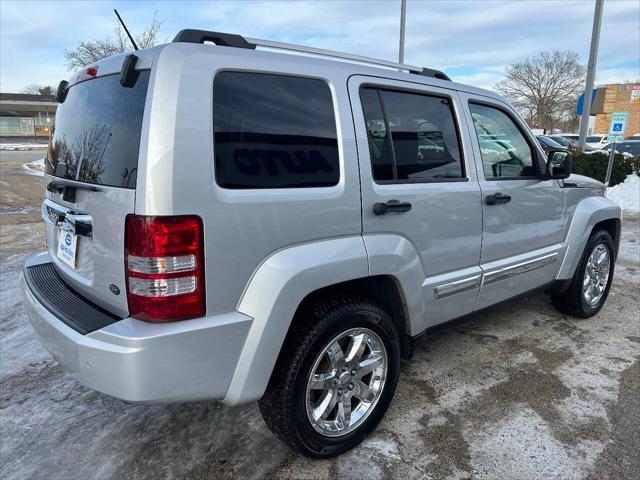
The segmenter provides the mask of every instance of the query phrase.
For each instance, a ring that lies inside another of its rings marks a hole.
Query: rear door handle
[[[386,203],[378,202],[373,205],[373,213],[376,215],[383,215],[389,213],[398,213],[410,211],[412,208],[412,204],[408,202],[401,202],[397,200],[390,200]]]
[[[486,204],[489,205],[496,205],[503,204],[507,203],[511,201],[511,196],[509,195],[505,195],[500,193],[496,193],[492,195],[487,195],[486,200]]]

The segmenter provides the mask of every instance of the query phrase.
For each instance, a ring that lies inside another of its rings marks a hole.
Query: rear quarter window
[[[282,188],[327,187],[337,184],[340,176],[339,153],[332,96],[328,85],[324,80],[272,74],[237,72],[221,72],[214,79],[214,145],[216,182],[223,188],[234,189],[267,189]]]

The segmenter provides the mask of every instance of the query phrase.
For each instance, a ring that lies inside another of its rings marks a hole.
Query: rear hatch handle
[[[47,222],[58,227],[62,230],[69,231],[78,236],[92,237],[92,218],[90,215],[76,212],[63,206],[56,204],[47,198],[42,205],[42,218]]]

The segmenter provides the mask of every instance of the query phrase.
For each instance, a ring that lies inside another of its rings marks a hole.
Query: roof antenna
[[[139,50],[139,49],[121,17],[120,16],[116,9],[114,9],[114,11],[117,17],[125,31],[133,46],[135,51]]]

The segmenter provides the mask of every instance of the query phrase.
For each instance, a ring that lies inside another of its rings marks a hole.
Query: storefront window
[[[0,135],[20,135],[21,133],[20,117],[14,117],[0,116]]]

